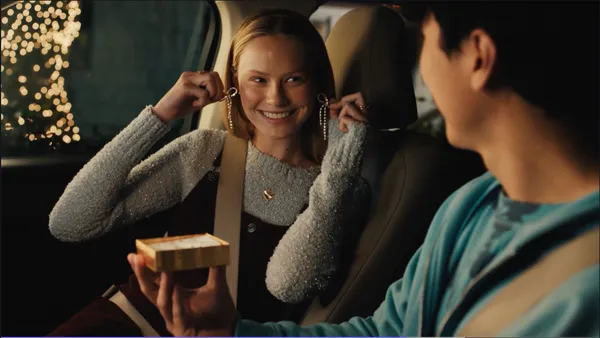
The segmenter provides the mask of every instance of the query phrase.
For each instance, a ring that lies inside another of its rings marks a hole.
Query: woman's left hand
[[[340,123],[340,130],[346,133],[349,131],[348,126],[353,123],[357,123],[368,124],[368,119],[366,118],[367,110],[367,106],[361,92],[343,96],[340,100],[331,102],[330,106],[332,118],[337,118]]]

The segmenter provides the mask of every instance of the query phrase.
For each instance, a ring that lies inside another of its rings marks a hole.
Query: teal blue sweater
[[[434,218],[423,245],[412,258],[402,279],[391,285],[383,302],[370,318],[354,318],[342,324],[319,324],[304,328],[290,322],[260,324],[238,318],[235,334],[239,336],[455,336],[465,323],[493,296],[506,285],[520,268],[516,268],[491,281],[487,278],[481,280],[483,294],[475,298],[464,298],[463,293],[472,280],[477,279],[514,254],[521,254],[521,249],[535,239],[551,231],[564,230],[565,236],[573,235],[573,226],[566,223],[581,216],[584,220],[576,232],[588,230],[600,222],[600,195],[598,191],[571,203],[547,205],[537,205],[512,201],[504,195],[498,181],[489,172],[462,187],[446,200]],[[599,336],[600,309],[599,290],[600,269],[598,264],[576,275],[538,304],[523,317],[511,323],[502,330],[500,336]],[[454,311],[461,304],[461,310]]]

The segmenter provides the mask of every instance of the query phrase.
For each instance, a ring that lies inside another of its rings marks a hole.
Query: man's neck
[[[513,200],[540,204],[545,203],[553,204],[571,202],[598,190],[600,186],[598,181],[599,169],[597,163],[591,163],[576,149],[570,145],[571,141],[560,130],[555,124],[551,122],[539,112],[533,111],[513,111],[505,114],[499,114],[504,118],[495,122],[493,135],[489,138],[487,144],[478,149],[488,169],[500,182],[508,196]]]

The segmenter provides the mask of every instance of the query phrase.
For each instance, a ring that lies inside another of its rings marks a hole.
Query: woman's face
[[[288,139],[298,137],[302,126],[315,108],[316,94],[308,71],[309,67],[306,63],[303,44],[297,40],[283,35],[257,37],[247,43],[240,55],[236,76],[236,84],[239,91],[243,110],[250,121],[254,126],[255,137],[264,137],[270,139]]]

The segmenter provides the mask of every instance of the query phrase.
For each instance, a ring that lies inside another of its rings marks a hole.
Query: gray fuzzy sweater
[[[336,270],[340,257],[340,246],[343,232],[357,225],[346,221],[354,219],[368,197],[366,186],[359,176],[366,126],[358,124],[351,125],[347,135],[339,131],[336,121],[330,121],[329,146],[320,168],[304,169],[291,166],[265,154],[249,143],[244,192],[243,210],[271,224],[286,226],[291,225],[277,246],[268,264],[266,279],[267,288],[276,298],[289,303],[297,303],[324,290]],[[75,242],[93,239],[169,208],[183,201],[203,176],[211,170],[214,161],[223,148],[226,132],[218,130],[196,130],[178,138],[144,160],[145,155],[153,145],[167,133],[170,127],[155,116],[149,106],[88,162],[69,184],[50,214],[49,228],[53,236],[62,241]],[[267,187],[276,193],[272,201],[264,201],[262,191]]]

